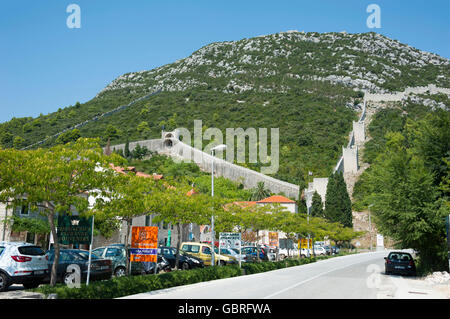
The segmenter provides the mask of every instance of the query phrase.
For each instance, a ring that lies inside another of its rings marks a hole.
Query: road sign
[[[158,231],[158,227],[152,226],[144,226],[140,227],[136,226],[132,226],[132,233],[130,255],[130,261],[139,262],[157,262],[157,247]]]
[[[241,245],[241,234],[239,233],[222,233],[221,231],[219,238],[220,248],[233,248],[240,249]]]
[[[59,243],[64,245],[77,244],[83,244],[87,245],[91,244],[92,228],[92,217],[88,218],[82,218],[78,216],[59,216],[58,219],[57,235]]]

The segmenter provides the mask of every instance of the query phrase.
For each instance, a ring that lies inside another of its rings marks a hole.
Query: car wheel
[[[6,275],[2,273],[0,273],[0,292],[5,291],[7,290],[10,285],[10,284]]]
[[[117,277],[121,277],[126,275],[126,269],[123,267],[117,267],[114,272],[114,276]]]
[[[75,279],[74,278],[73,273],[65,273],[63,276],[63,283],[66,285],[70,285],[75,283]]]
[[[187,262],[183,262],[181,266],[181,269],[184,270],[189,270],[190,268],[189,264]]]
[[[225,266],[226,264],[226,262],[224,261],[219,261],[219,262],[221,266]]]

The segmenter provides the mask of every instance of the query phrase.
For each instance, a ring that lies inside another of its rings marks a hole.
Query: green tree
[[[137,127],[137,131],[142,135],[146,135],[150,132],[150,128],[148,122],[144,121],[143,121],[139,123]]]
[[[325,218],[332,222],[339,222],[345,227],[352,227],[352,212],[351,201],[347,191],[346,185],[343,176],[342,172],[335,172],[329,177],[327,186],[325,206],[324,213]]]
[[[256,187],[253,189],[250,197],[249,200],[253,201],[257,201],[261,200],[270,196],[271,194],[270,190],[266,189],[265,186],[264,182],[258,182]]]
[[[124,153],[125,158],[127,158],[127,159],[131,157],[131,153],[129,147],[129,142],[128,137],[125,144]]]
[[[0,142],[1,146],[6,147],[11,147],[13,142],[14,136],[13,134],[8,131],[4,130],[2,130],[0,134]]]
[[[114,125],[110,124],[109,124],[106,129],[105,134],[105,138],[108,139],[116,139],[120,137],[120,132]]]
[[[134,172],[130,172],[125,174],[115,174],[111,181],[108,193],[106,195],[104,200],[100,201],[93,211],[103,221],[110,219],[115,219],[126,223],[126,228],[125,245],[127,252],[130,239],[132,222],[133,218],[146,215],[158,213],[163,207],[164,202],[162,198],[163,194],[160,188],[152,178],[148,178],[136,176]],[[127,274],[130,269],[130,262],[127,258]]]
[[[388,133],[385,151],[378,156],[367,178],[367,182],[370,186],[369,200],[373,205],[371,209],[375,214],[375,222],[381,232],[394,239],[401,248],[411,248],[417,250],[420,261],[420,272],[448,270],[446,251],[444,217],[450,213],[449,207],[445,202],[445,197],[440,197],[439,189],[434,184],[435,177],[418,150],[409,148],[412,141],[407,141],[401,133]]]
[[[13,140],[13,147],[17,149],[18,149],[22,148],[25,144],[25,139],[20,136],[15,136]]]
[[[41,149],[22,151],[11,149],[0,151],[0,198],[0,202],[4,202],[9,207],[29,206],[33,211],[40,207],[40,213],[47,218],[55,243],[55,259],[52,267],[50,285],[56,285],[56,271],[59,261],[60,246],[56,230],[56,217],[61,214],[69,214],[75,210],[82,216],[88,213],[89,207],[89,199],[84,194],[99,195],[111,186],[111,175],[108,170],[102,171],[97,168],[102,167],[107,167],[110,161],[120,164],[121,162],[118,157],[106,157],[98,144],[98,140],[80,139],[75,142],[70,142],[64,145],[58,145],[48,149]]]
[[[323,205],[321,196],[316,192],[315,191],[312,198],[311,215],[311,216],[316,217],[324,217]]]
[[[170,187],[167,187],[159,200],[163,204],[158,211],[157,215],[154,217],[154,221],[158,222],[162,221],[176,225],[178,234],[178,240],[176,246],[177,250],[176,259],[176,268],[179,269],[179,254],[181,242],[181,226],[184,224],[194,223],[199,224],[209,224],[212,213],[212,208],[215,211],[221,207],[221,201],[217,199],[212,199],[209,195],[203,194],[197,194],[189,196],[187,194],[191,187],[178,183],[176,183]]]
[[[66,144],[70,142],[77,141],[81,136],[81,134],[79,130],[77,129],[76,129],[69,131],[65,132],[58,136],[58,137],[56,140],[56,144]]]

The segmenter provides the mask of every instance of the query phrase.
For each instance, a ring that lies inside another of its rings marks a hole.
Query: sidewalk
[[[390,276],[389,280],[392,282],[391,288],[395,289],[387,289],[391,291],[385,295],[385,298],[402,299],[450,299],[450,275],[447,273],[440,273],[438,272],[424,278],[412,278],[397,276]]]

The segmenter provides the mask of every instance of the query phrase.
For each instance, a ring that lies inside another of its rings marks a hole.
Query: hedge
[[[330,258],[330,256],[322,256],[324,257],[293,259],[288,259],[281,261],[242,264],[242,270],[238,265],[217,266],[187,270],[182,270],[163,273],[156,275],[146,275],[115,277],[109,280],[97,281],[92,282],[87,286],[83,283],[80,288],[70,288],[63,284],[58,284],[53,287],[49,285],[44,285],[32,290],[46,295],[56,294],[58,299],[111,299],[156,290],[197,283],[207,281],[235,277],[245,274],[252,274],[311,263],[318,260]]]

